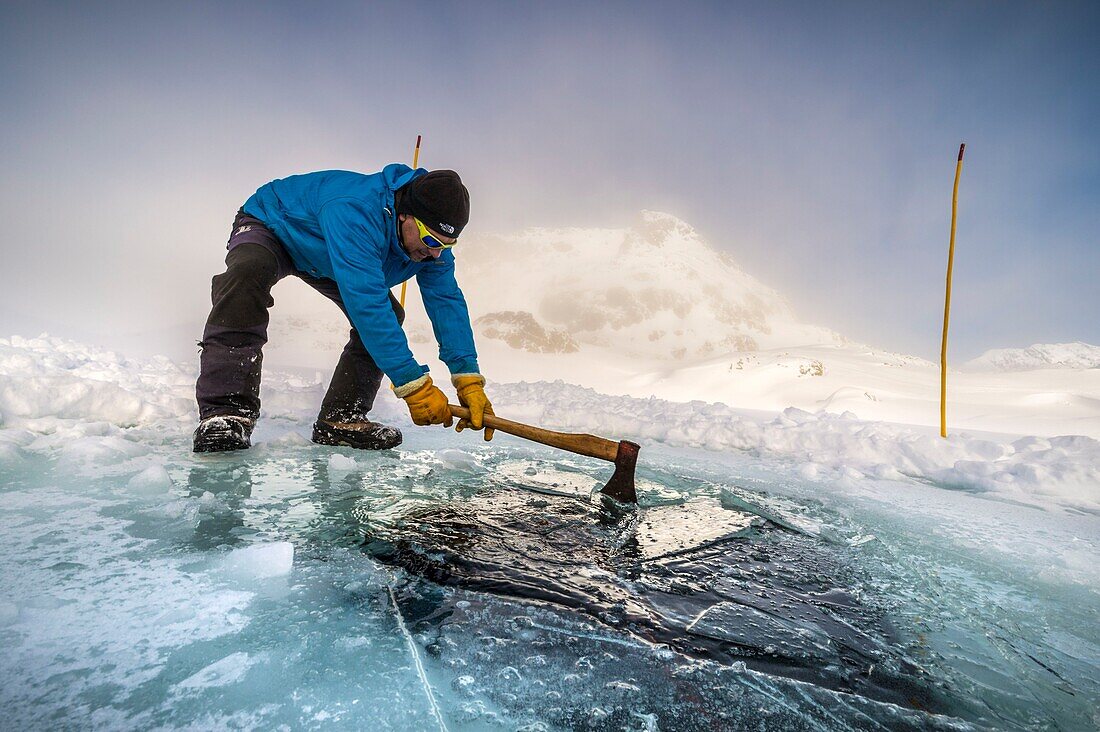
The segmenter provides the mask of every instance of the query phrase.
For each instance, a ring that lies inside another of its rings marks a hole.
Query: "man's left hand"
[[[494,415],[493,408],[484,391],[485,378],[478,374],[465,374],[452,376],[452,382],[456,388],[460,403],[470,411],[470,419],[460,419],[456,427],[456,432],[470,427],[475,430],[480,430],[484,427],[483,420],[484,415]],[[495,431],[491,428],[484,428],[484,440],[491,441]]]

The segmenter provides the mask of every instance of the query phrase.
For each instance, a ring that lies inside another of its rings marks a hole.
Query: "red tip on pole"
[[[965,148],[965,143],[961,143],[960,146],[958,157],[958,161],[962,161],[963,159],[964,152]],[[418,146],[419,144],[419,137],[418,139]]]

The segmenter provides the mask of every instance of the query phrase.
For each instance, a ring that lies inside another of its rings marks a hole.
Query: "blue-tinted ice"
[[[785,468],[748,458],[649,447],[638,478],[644,506],[636,513],[592,500],[609,466],[529,447],[501,435],[490,445],[440,430],[411,430],[401,452],[366,454],[311,446],[291,427],[245,454],[195,457],[177,433],[135,432],[131,440],[89,438],[56,456],[31,453],[0,480],[0,648],[0,714],[9,728],[61,728],[542,729],[854,729],[999,728],[1084,729],[1097,725],[1099,663],[1095,516],[1048,513],[934,488],[883,482],[824,487],[799,481]]]

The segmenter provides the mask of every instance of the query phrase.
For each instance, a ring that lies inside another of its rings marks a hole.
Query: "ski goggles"
[[[433,234],[432,234],[420,219],[414,216],[413,218],[417,226],[420,239],[425,246],[431,249],[448,249],[454,246],[458,242],[445,243],[440,240]]]

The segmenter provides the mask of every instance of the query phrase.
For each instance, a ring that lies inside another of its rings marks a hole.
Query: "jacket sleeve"
[[[454,254],[448,250],[433,263],[427,264],[417,273],[417,280],[426,312],[431,320],[435,337],[439,345],[439,356],[452,374],[480,373],[467,304],[455,278]]]
[[[349,317],[374,361],[397,387],[419,379],[428,369],[417,363],[408,345],[407,339],[391,307],[388,289],[385,285],[382,262],[386,245],[385,225],[381,214],[358,205],[351,199],[337,199],[322,206],[319,220],[328,250],[335,280]]]

